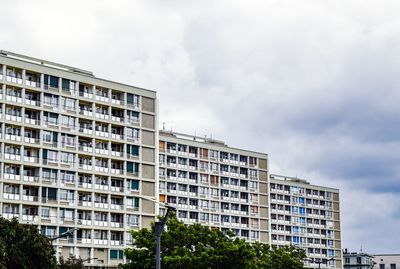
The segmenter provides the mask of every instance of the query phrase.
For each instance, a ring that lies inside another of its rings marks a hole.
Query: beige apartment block
[[[157,113],[155,92],[98,78],[88,71],[4,51],[0,51],[0,210],[2,216],[9,219],[15,217],[21,222],[35,224],[45,236],[54,237],[72,228],[77,228],[72,237],[54,240],[57,256],[67,257],[71,254],[86,260],[85,265],[97,268],[114,267],[124,261],[122,251],[131,241],[130,230],[148,226],[155,218],[156,208],[154,202],[142,198],[156,198],[156,169]]]
[[[159,131],[159,201],[176,208],[178,218],[188,224],[199,223],[226,231],[231,230],[239,237],[243,238],[250,242],[257,241],[268,243],[270,237],[269,233],[268,178],[268,155],[260,153],[228,147],[224,142],[212,139],[198,137],[166,131]]]
[[[270,174],[270,209],[271,231],[271,244],[276,246],[289,245],[291,244],[305,249],[308,258],[306,266],[310,268],[342,268],[341,237],[339,190],[327,187],[312,185],[306,181],[297,178],[275,175]]]

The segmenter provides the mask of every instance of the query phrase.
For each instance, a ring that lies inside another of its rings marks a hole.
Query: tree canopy
[[[302,269],[304,260],[306,258],[304,250],[292,246],[288,246],[281,248],[271,248],[269,245],[260,243],[249,243],[242,239],[240,239],[229,233],[225,234],[218,229],[211,229],[198,223],[191,225],[186,225],[180,221],[173,215],[167,222],[167,228],[162,235],[161,251],[162,265],[162,269],[221,269],[225,268],[238,269]],[[156,247],[155,228],[154,223],[150,229],[141,229],[136,231],[132,231],[133,239],[133,246],[125,250],[125,254],[129,262],[120,266],[120,268],[129,269],[150,269],[155,268],[155,251]]]
[[[27,269],[50,269],[57,268],[57,262],[55,256],[55,252],[48,238],[40,234],[36,226],[28,224],[20,224],[17,219],[8,220],[0,217],[0,269],[12,268]]]

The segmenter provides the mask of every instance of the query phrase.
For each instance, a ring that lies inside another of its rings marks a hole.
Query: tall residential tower
[[[54,240],[58,255],[67,257],[71,254],[86,260],[85,264],[114,266],[123,261],[122,249],[131,241],[129,230],[148,226],[154,220],[156,209],[151,199],[156,197],[156,151],[157,131],[156,96],[155,92],[97,78],[91,72],[0,50],[0,211],[2,216],[8,218],[16,217],[22,222],[36,224],[43,234],[54,237],[72,228],[77,228],[72,237]]]
[[[307,266],[313,268],[342,268],[341,237],[339,194],[339,190],[310,184],[307,181],[296,178],[276,175],[270,175],[271,240],[271,244],[279,246],[291,244],[305,249],[308,258],[307,262]]]
[[[159,142],[159,198],[161,202],[165,202],[177,208],[177,214],[178,218],[188,224],[198,222],[204,225],[221,229],[222,231],[231,230],[238,236],[250,241],[269,242],[268,179],[267,163],[268,158],[266,154],[227,147],[224,142],[176,133],[164,131],[160,131]]]

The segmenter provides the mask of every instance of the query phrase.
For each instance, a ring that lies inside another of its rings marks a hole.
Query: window
[[[50,208],[46,207],[42,207],[42,211],[41,216],[43,218],[49,218],[50,216]]]
[[[379,264],[379,269],[385,269],[385,264]]]
[[[123,259],[123,251],[121,250],[110,250],[110,259]]]
[[[396,269],[396,264],[390,264],[390,269]]]
[[[132,94],[128,93],[127,96],[127,104],[131,106],[138,107],[139,105],[139,96],[137,95]]]

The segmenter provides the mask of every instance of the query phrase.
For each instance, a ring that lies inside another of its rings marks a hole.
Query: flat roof
[[[182,133],[163,130],[159,130],[159,139],[163,139],[172,142],[185,144],[190,146],[194,146],[203,147],[208,149],[221,150],[226,150],[233,153],[240,154],[250,154],[256,157],[261,158],[268,159],[268,154],[260,152],[236,148],[228,146],[224,141],[218,140],[211,138],[200,137]]]
[[[293,185],[305,187],[316,188],[323,190],[330,190],[334,192],[339,192],[339,189],[325,186],[310,184],[307,180],[298,178],[296,177],[286,176],[274,174],[270,174],[270,182],[273,183],[289,183]]]
[[[44,73],[51,75],[62,77],[73,80],[77,80],[84,83],[90,84],[94,84],[101,87],[114,89],[117,90],[119,89],[124,91],[134,90],[147,97],[156,98],[156,91],[142,88],[122,83],[100,78],[97,77],[90,71],[70,66],[61,64],[16,53],[4,50],[0,50],[0,59],[3,59],[4,63],[23,69]]]

